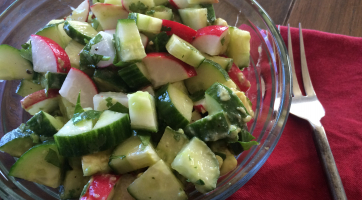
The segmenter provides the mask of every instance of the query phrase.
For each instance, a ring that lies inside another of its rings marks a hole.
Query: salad
[[[235,156],[258,144],[248,131],[247,124],[254,116],[251,103],[245,93],[251,85],[241,70],[249,66],[250,48],[250,33],[227,24],[225,20],[216,17],[213,5],[219,0],[93,0],[93,5],[85,0],[66,18],[52,20],[43,28],[31,36],[20,50],[7,45],[0,45],[0,80],[21,80],[16,93],[22,96],[21,105],[32,117],[25,123],[3,136],[0,141],[0,150],[17,158],[8,175],[54,188],[60,188],[60,199],[140,199],[175,200],[188,198],[184,188],[193,185],[200,193],[207,193],[215,189],[219,178],[236,168],[237,162]]]

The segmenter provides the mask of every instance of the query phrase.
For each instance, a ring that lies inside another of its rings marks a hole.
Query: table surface
[[[351,36],[362,37],[362,11],[362,1],[360,0],[306,0],[257,0],[270,16],[274,20],[275,24],[284,25],[290,24],[293,27],[298,27],[298,22],[302,23],[303,28],[312,29],[333,33],[342,34]],[[0,1],[0,13],[8,7],[14,0],[6,0],[4,1]]]

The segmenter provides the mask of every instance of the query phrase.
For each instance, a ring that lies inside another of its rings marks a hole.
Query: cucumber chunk
[[[0,45],[0,80],[9,80],[24,79],[31,80],[33,76],[34,71],[32,66],[30,62],[22,57],[19,50],[15,48],[8,45],[4,44]]]
[[[222,139],[226,139],[230,141],[234,142],[238,140],[238,132],[239,132],[235,126],[230,126],[230,125],[226,116],[228,114],[221,111],[222,112],[219,112],[196,121],[193,123],[186,126],[184,130],[185,130],[185,134],[191,137],[195,136],[206,142],[212,141],[216,141]]]
[[[9,154],[14,157],[19,157],[23,154],[33,146],[35,145],[35,143],[32,136],[32,132],[28,130],[24,131],[21,127],[25,125],[23,123],[23,125],[7,133],[1,138],[0,143],[0,151],[5,152]]]
[[[47,92],[50,89],[60,89],[67,75],[68,74],[63,73],[59,73],[47,72],[42,78],[41,83],[42,87],[44,87]]]
[[[117,24],[116,33],[114,38],[116,46],[117,58],[118,64],[115,64],[122,66],[123,64],[121,63],[127,63],[141,61],[146,55],[145,50],[142,43],[140,34],[137,27],[136,22],[132,19],[120,19]]]
[[[96,85],[100,92],[128,92],[131,90],[127,84],[123,81],[117,73],[118,72],[108,69],[96,69],[93,75],[93,79]]]
[[[60,112],[61,112],[63,117],[64,117],[66,121],[70,120],[73,116],[75,107],[76,106],[63,97],[60,97],[59,102],[59,106]]]
[[[215,10],[214,9],[213,4],[200,4],[200,6],[207,9],[207,17],[208,23],[209,25],[213,25],[216,20]]]
[[[130,88],[134,89],[138,89],[146,86],[151,85],[151,83],[149,79],[149,75],[147,70],[145,66],[142,62],[138,62],[133,64],[118,71],[119,76],[123,79]]]
[[[226,53],[227,56],[234,59],[234,63],[241,69],[249,66],[250,50],[250,41],[251,37],[249,32],[248,31],[240,30],[239,28],[230,26],[229,29],[230,36],[230,40]]]
[[[92,38],[96,36],[98,32],[89,24],[85,22],[73,21],[65,21],[64,24],[63,30],[67,33],[67,35],[74,40],[83,45],[86,45]]]
[[[57,23],[49,24],[47,25],[43,28],[34,34],[46,37],[54,41],[55,42],[64,49],[65,48],[67,44],[63,42],[63,39],[61,35],[60,34],[59,27],[58,29],[59,24],[61,24],[65,21],[60,21]]]
[[[115,148],[109,160],[109,165],[112,169],[114,171],[119,174],[122,174],[147,167],[152,165],[160,159],[153,147],[151,143],[143,144],[141,140],[138,136],[133,136],[128,139]]]
[[[168,199],[177,200],[186,200],[187,196],[183,189],[182,185],[179,181],[174,175],[168,166],[161,160],[160,160],[148,169],[128,187],[128,191],[135,199],[142,200],[156,199],[159,200],[170,200]],[[139,189],[142,188],[142,190]]]
[[[130,13],[128,17],[128,19],[132,19],[135,20],[138,30],[141,32],[153,34],[157,34],[161,32],[162,24],[162,20],[158,18],[153,17],[146,15],[138,13]]]
[[[124,113],[128,113],[128,101],[127,94],[122,93],[110,92],[103,92],[98,94],[93,97],[93,101],[95,110],[100,111],[106,110],[109,109],[116,104],[119,103],[124,107]]]
[[[207,16],[208,12],[206,8],[185,8],[183,9],[179,9],[178,11],[182,20],[184,24],[194,29],[195,30],[197,30],[207,26],[208,22]]]
[[[229,71],[232,66],[233,62],[233,59],[231,58],[229,58],[221,56],[211,56],[207,54],[203,54],[205,57],[207,59],[217,63],[218,64],[227,72]]]
[[[67,46],[66,45],[65,51],[70,59],[71,67],[79,69],[80,68],[79,64],[80,60],[80,55],[79,55],[81,51],[84,47],[85,46],[79,43],[74,40],[71,40]]]
[[[169,127],[166,127],[165,131],[156,149],[157,153],[164,162],[171,168],[171,164],[178,153],[182,148],[183,146],[189,142],[188,138],[186,136],[180,128],[178,131],[175,131]]]
[[[109,173],[111,170],[108,164],[109,158],[111,154],[111,152],[110,150],[106,150],[106,151],[99,152],[83,156],[82,157],[82,163],[83,175],[86,176],[90,176],[97,173],[106,174],[104,173]]]
[[[89,181],[89,177],[84,177],[81,169],[72,169],[74,170],[70,170],[65,173],[65,178],[63,182],[63,186],[61,186],[60,191],[60,199],[64,200],[69,199],[74,199],[79,198],[80,195],[84,186]]]
[[[190,78],[185,80],[185,84],[188,90],[191,94],[193,94],[199,91],[204,91],[206,90],[216,82],[218,82],[224,84],[230,79],[227,73],[224,69],[222,69],[220,65],[210,60],[205,59],[200,66],[196,69],[197,75],[198,76],[192,77]]]
[[[206,106],[208,111],[211,115],[221,111],[227,112],[227,117],[232,125],[242,128],[245,123],[246,122],[250,121],[251,117],[250,115],[241,101],[235,94],[232,90],[225,86],[219,83],[214,83],[210,88],[206,90],[205,95]]]
[[[167,51],[172,55],[186,63],[196,68],[200,65],[205,58],[197,49],[187,42],[179,37],[177,35],[173,34],[167,43],[166,46]]]
[[[24,97],[35,92],[43,89],[43,87],[41,85],[37,84],[32,81],[23,79],[20,83],[17,88],[16,93],[23,97]]]
[[[41,111],[37,113],[25,123],[27,124],[30,130],[34,131],[35,134],[40,135],[48,136],[52,136],[60,130],[63,126],[63,122],[58,119],[55,119],[54,117],[43,111]]]
[[[116,183],[114,192],[115,192],[112,200],[134,200],[134,199],[129,193],[127,190],[128,186],[138,177],[134,174],[125,174],[121,176],[120,181],[119,181]]]
[[[115,146],[126,139],[131,136],[130,124],[128,114],[125,114],[106,110],[101,114],[97,123],[93,126],[93,120],[86,120],[82,121],[75,125],[71,119],[62,129],[60,129],[58,133],[54,135],[54,139],[57,144],[60,154],[68,157],[81,156],[109,149]]]
[[[193,103],[191,99],[188,96],[171,84],[167,84],[159,89],[156,93],[157,103],[156,102],[157,108],[158,119],[172,128],[175,129],[183,128],[190,122],[192,113]]]
[[[57,147],[54,142],[45,142],[47,143],[40,144],[33,147],[22,155],[11,168],[8,175],[34,182],[54,188],[59,187],[62,179],[62,172],[63,158],[59,155]]]
[[[129,100],[128,102],[130,118],[131,122],[131,129],[145,130],[153,132],[157,132],[158,130],[158,126],[156,112],[155,102],[154,97],[147,92],[143,92],[139,91],[137,92],[132,94],[128,94],[127,96]]]
[[[146,15],[160,19],[173,20],[174,16],[172,9],[169,8],[161,5],[159,6],[153,7],[152,9],[146,12]],[[168,2],[167,0],[165,1]]]
[[[220,173],[218,160],[217,160],[215,155],[205,143],[196,137],[194,137],[178,154],[174,160],[171,165],[176,171],[185,177],[191,182],[194,183],[196,188],[199,192],[204,193],[208,192],[216,188],[217,181],[219,177]]]

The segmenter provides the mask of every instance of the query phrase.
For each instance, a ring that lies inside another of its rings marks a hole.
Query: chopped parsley
[[[105,99],[107,103],[106,106],[109,108],[113,106],[112,99],[113,98],[109,97]]]
[[[225,38],[224,36],[221,40],[221,44],[224,45],[225,39]]]
[[[145,14],[148,9],[148,6],[147,6],[143,3],[139,1],[137,3],[133,3],[129,6],[129,10],[133,12]]]
[[[200,185],[205,185],[204,181],[200,179],[196,181],[195,184]]]

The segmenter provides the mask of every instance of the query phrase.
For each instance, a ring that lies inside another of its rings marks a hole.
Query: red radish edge
[[[189,43],[191,43],[195,37],[196,33],[197,33],[196,30],[193,29],[187,26],[177,22],[163,19],[162,26],[167,28],[171,28],[171,30],[170,31],[166,31],[167,35],[171,36],[171,35],[175,34],[181,38]]]
[[[120,178],[120,175],[106,174],[101,174],[99,175],[93,175],[90,181],[91,181],[84,195],[80,197],[80,200],[90,200],[99,198],[102,199],[107,196],[107,200],[108,199],[111,192],[114,188],[114,186]]]
[[[71,66],[69,58],[67,54],[63,48],[55,42],[49,38],[33,34],[33,35],[29,36],[32,38],[38,38],[44,41],[52,50],[52,52],[56,60],[57,66],[57,72],[62,73],[68,73],[71,68]],[[63,61],[63,66],[60,66],[59,59]]]
[[[177,5],[173,0],[169,0],[170,5],[176,9],[180,9]]]
[[[45,100],[57,97],[60,95],[58,89],[50,89],[48,90],[48,94],[46,94],[46,90],[44,89],[43,89],[28,95],[29,96],[24,97],[20,102],[23,108],[26,109],[35,104]],[[34,103],[32,102],[33,100],[34,102]]]
[[[166,53],[161,53],[157,52],[155,53],[151,53],[147,54],[147,57],[155,57],[166,58],[174,61],[183,66],[183,67],[187,73],[188,76],[191,77],[196,76],[197,74],[195,68],[183,62],[170,54]]]
[[[245,92],[249,89],[251,85],[249,81],[250,80],[247,80],[245,76],[239,68],[238,68],[234,63],[228,72],[229,77],[231,78],[241,91]]]
[[[91,82],[96,91],[96,93],[99,93],[98,89],[94,82],[87,74],[80,70],[76,68],[71,68],[71,69],[79,72],[86,76]]]
[[[207,35],[211,35],[220,36],[226,31],[228,31],[228,27],[227,26],[213,25],[211,26],[209,26],[199,29],[196,34],[195,37],[196,38],[200,36]]]

